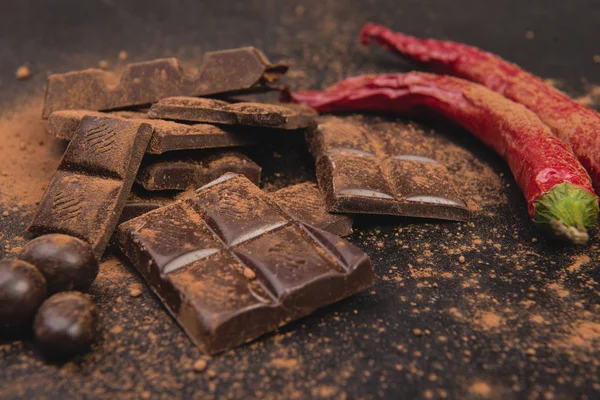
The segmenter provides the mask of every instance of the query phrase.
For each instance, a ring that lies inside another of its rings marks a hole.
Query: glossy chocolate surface
[[[311,150],[316,160],[316,169],[318,181],[329,211],[336,212],[375,214],[383,214],[456,220],[466,220],[469,216],[468,208],[448,179],[450,172],[445,166],[436,161],[421,143],[420,137],[405,126],[396,124],[381,124],[367,128],[356,122],[351,122],[335,117],[320,117],[318,127],[307,134]]]
[[[285,212],[263,192],[244,177],[232,174],[226,174],[178,202],[162,207],[119,226],[119,241],[122,250],[194,342],[207,352],[213,353],[225,350],[251,340],[288,322],[371,286],[374,280],[374,272],[366,254],[339,237],[297,221]]]

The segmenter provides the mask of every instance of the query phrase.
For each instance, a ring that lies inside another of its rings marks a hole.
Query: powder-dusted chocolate
[[[305,113],[304,109],[284,105],[246,102],[234,103],[229,103],[221,100],[205,98],[185,97],[170,97],[153,104],[147,115],[151,118],[159,118],[173,120],[232,125],[255,126],[289,130],[304,128],[308,127],[314,120],[314,113]]]
[[[316,184],[310,182],[306,182],[283,188],[266,194],[285,211],[300,222],[308,224],[338,236],[346,236],[352,234],[353,217],[349,214],[329,213],[326,208],[324,200]],[[180,197],[184,197],[188,193],[178,194],[174,192],[144,192],[139,190],[131,194],[123,210],[119,224],[171,203]]]
[[[62,233],[83,239],[92,246],[96,258],[100,259],[120,216],[152,134],[152,127],[144,123],[100,117],[85,117],[79,127],[79,131],[70,143],[56,172],[46,190],[31,224],[28,229],[37,234]]]
[[[318,127],[307,134],[311,150],[316,160],[316,169],[318,181],[329,211],[336,212],[375,214],[383,214],[456,220],[466,220],[469,216],[469,211],[448,178],[450,173],[446,167],[434,159],[418,134],[412,132],[406,126],[398,124],[381,124],[367,127],[355,122],[351,122],[335,117],[320,117]]]
[[[49,294],[63,291],[76,290],[84,291],[88,289],[95,279],[99,270],[99,264],[90,245],[82,240],[69,235],[59,234],[51,234],[38,237],[32,240],[25,245],[19,258],[36,266],[45,277]]]
[[[246,156],[238,152],[226,151],[218,151],[184,157],[176,153],[154,157],[146,157],[136,178],[136,182],[145,189],[150,191],[171,190],[185,190],[202,186],[228,172],[244,175],[255,184],[260,184],[261,167]]]
[[[215,353],[242,344],[319,308],[365,289],[373,284],[374,272],[366,254],[339,237],[297,221],[284,211],[263,192],[244,177],[232,174],[226,174],[181,200],[124,223],[119,228],[119,242],[122,250],[194,342],[206,352]]]
[[[169,151],[217,148],[252,145],[257,143],[257,136],[249,129],[244,130],[225,127],[220,127],[210,124],[195,124],[191,125],[155,119],[148,119],[147,113],[126,111],[106,113],[83,110],[64,110],[52,113],[49,118],[47,128],[49,133],[56,138],[70,140],[77,131],[82,120],[85,116],[110,118],[117,120],[127,119],[151,125],[154,130],[147,152],[153,154],[161,154]]]
[[[329,213],[326,208],[325,201],[317,185],[311,182],[306,182],[294,185],[269,193],[270,198],[273,200],[289,214],[298,220],[326,231],[338,236],[347,236],[353,233],[352,226],[354,218],[350,215]]]
[[[184,65],[175,58],[159,59],[145,62],[128,64],[121,75],[99,69],[90,69],[62,74],[49,75],[43,114],[43,118],[47,118],[53,111],[69,109],[106,110],[149,104],[169,96],[195,96],[269,89],[268,85],[278,80],[287,70],[287,64],[272,64],[261,51],[253,47],[242,48],[209,52],[205,54],[201,65],[197,68]]]
[[[87,350],[96,338],[98,329],[98,311],[89,296],[80,292],[69,291],[55,294],[44,302],[35,316],[34,325],[34,332],[37,345],[46,356],[53,357],[70,356]]]

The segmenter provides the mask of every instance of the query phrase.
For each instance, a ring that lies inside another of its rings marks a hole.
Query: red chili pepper
[[[479,83],[532,110],[544,123],[550,127],[555,135],[570,146],[580,162],[589,173],[596,188],[600,191],[600,114],[594,110],[577,103],[567,96],[518,66],[495,55],[467,45],[450,41],[441,41],[430,39],[421,39],[400,33],[395,33],[383,26],[374,24],[366,24],[362,29],[360,35],[362,42],[368,44],[372,38],[379,44],[389,50],[397,52],[411,60],[427,65],[437,72],[456,76]]]
[[[549,128],[531,111],[480,85],[457,78],[416,72],[405,74],[367,75],[346,79],[323,91],[304,91],[290,94],[292,101],[310,106],[320,112],[359,110],[379,111],[412,115],[425,108],[451,120],[464,127],[503,157],[507,161],[516,180],[527,200],[529,213],[535,223],[545,228],[557,236],[578,244],[585,243],[588,238],[586,228],[593,226],[598,215],[598,202],[588,175],[567,146],[553,135]]]

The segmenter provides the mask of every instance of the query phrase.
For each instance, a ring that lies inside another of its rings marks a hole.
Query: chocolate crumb
[[[15,75],[18,80],[24,80],[30,77],[31,76],[31,72],[28,66],[26,65],[22,65],[24,66],[20,66],[16,71]]]
[[[201,358],[196,361],[193,366],[194,371],[198,372],[202,372],[206,370],[207,366],[207,362],[205,359]],[[215,370],[210,370],[213,371]]]
[[[252,280],[256,278],[256,276],[255,272],[251,269],[247,267],[245,269],[244,267],[243,273],[244,277],[245,277],[250,280]]]
[[[142,291],[139,285],[140,284],[133,284],[129,286],[130,291],[129,293],[131,297],[139,297],[142,293]]]
[[[217,371],[215,369],[211,368],[209,369],[208,369],[206,373],[209,379],[213,379],[216,378],[217,374]]]

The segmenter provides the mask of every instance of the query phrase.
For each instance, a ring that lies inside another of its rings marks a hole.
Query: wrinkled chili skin
[[[320,112],[351,111],[376,111],[406,115],[420,113],[424,107],[464,127],[505,159],[509,165],[516,181],[526,197],[530,217],[534,215],[535,202],[556,185],[566,182],[582,187],[595,196],[589,176],[566,145],[554,136],[548,127],[532,112],[523,106],[511,101],[481,85],[453,77],[416,72],[404,74],[367,75],[346,79],[323,91],[310,91],[290,93],[292,101],[310,106]]]
[[[600,114],[594,110],[577,103],[539,78],[529,73],[518,66],[490,53],[471,46],[455,42],[416,38],[405,34],[393,32],[385,27],[374,24],[367,24],[361,30],[360,37],[363,43],[369,43],[371,39],[391,51],[396,52],[411,60],[427,66],[437,72],[456,76],[479,83],[532,110],[545,124],[549,126],[555,135],[570,146],[580,162],[589,173],[596,188],[600,191]]]

